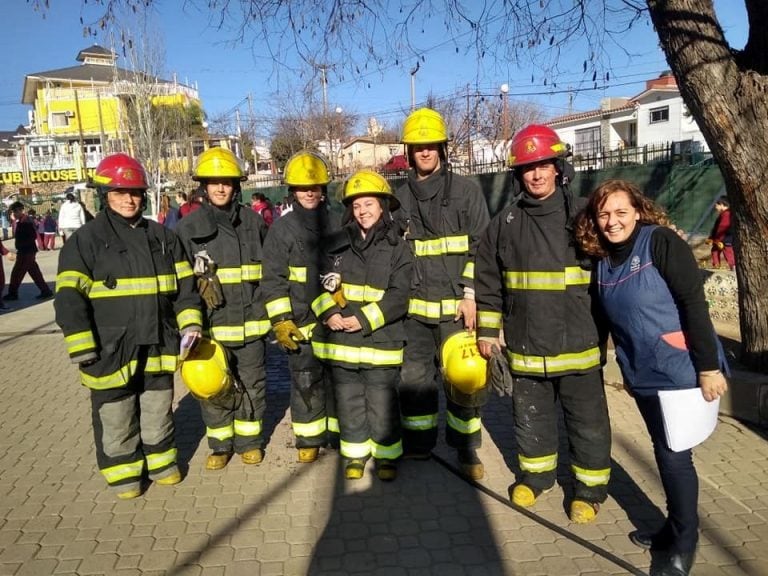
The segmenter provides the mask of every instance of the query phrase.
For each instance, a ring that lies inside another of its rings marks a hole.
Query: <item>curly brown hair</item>
[[[639,187],[629,181],[620,179],[610,179],[605,181],[592,192],[585,207],[576,217],[574,233],[579,246],[584,253],[593,256],[602,257],[607,254],[606,243],[597,225],[597,216],[609,195],[618,192],[625,192],[629,198],[631,205],[639,212],[639,223],[670,226],[670,222],[664,210],[643,194]]]

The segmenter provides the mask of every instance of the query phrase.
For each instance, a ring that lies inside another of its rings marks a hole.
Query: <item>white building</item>
[[[685,106],[673,75],[668,71],[657,78],[647,81],[645,90],[632,98],[604,98],[599,109],[550,119],[546,124],[557,131],[562,140],[571,146],[573,160],[577,167],[592,166],[599,168],[607,157],[620,157],[639,163],[660,159],[665,155],[682,155],[708,150],[703,134]]]

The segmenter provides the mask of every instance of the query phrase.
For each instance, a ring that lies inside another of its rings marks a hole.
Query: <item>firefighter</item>
[[[104,157],[97,167],[93,179],[103,210],[94,219],[78,229],[64,245],[60,255],[55,298],[56,321],[62,329],[71,361],[79,365],[81,383],[90,389],[97,462],[102,474],[121,500],[141,495],[145,465],[150,479],[161,485],[176,485],[182,478],[177,463],[172,412],[173,374],[177,368],[181,330],[189,344],[200,336],[202,320],[199,300],[191,269],[181,244],[173,232],[142,217],[148,187],[144,169],[138,161],[123,153]]]
[[[262,273],[263,240],[268,230],[260,215],[240,204],[240,183],[247,179],[238,160],[230,150],[216,147],[203,152],[197,159],[193,175],[206,199],[200,208],[180,220],[177,230],[193,263],[193,268],[206,308],[204,327],[208,335],[224,347],[235,393],[211,399],[199,399],[211,454],[207,457],[206,470],[217,470],[225,467],[235,451],[246,465],[260,464],[264,456],[264,439],[262,433],[262,420],[266,405],[265,338],[270,326],[264,308],[260,284]]]
[[[308,151],[301,151],[292,156],[285,166],[284,177],[293,206],[292,210],[274,222],[267,237],[264,250],[270,256],[264,263],[263,287],[265,304],[277,342],[287,354],[291,378],[290,404],[292,425],[299,463],[312,463],[318,458],[319,449],[328,443],[337,444],[338,423],[333,412],[332,391],[321,362],[313,355],[310,340],[316,321],[310,305],[320,291],[319,246],[335,227],[326,202],[329,173],[327,164],[319,155]]]
[[[337,406],[340,431],[340,451],[345,460],[345,478],[353,480],[362,478],[367,458],[373,455],[378,478],[387,482],[396,479],[396,461],[402,454],[401,429],[397,387],[405,337],[403,319],[407,310],[412,271],[412,256],[391,218],[390,209],[397,208],[398,203],[385,179],[374,171],[362,170],[352,175],[344,185],[343,202],[347,207],[343,229],[326,244],[327,263],[323,285],[326,289],[313,303],[312,308],[322,323],[312,341],[314,354],[330,366]]]
[[[405,458],[428,459],[437,442],[440,382],[437,369],[441,344],[455,332],[474,329],[476,316],[474,293],[474,254],[481,235],[489,221],[487,204],[478,186],[467,179],[452,172],[447,159],[447,130],[442,116],[432,109],[422,108],[411,113],[404,123],[402,141],[406,146],[410,167],[407,182],[395,192],[401,206],[394,215],[415,256],[406,328],[408,336],[401,376],[400,392]],[[483,478],[484,468],[476,453],[481,441],[480,407],[457,406],[448,396],[446,436],[448,444],[457,450],[460,469],[473,480]]]
[[[490,358],[494,348],[500,348],[499,333],[503,327],[507,359],[514,379],[513,398],[516,437],[521,475],[509,491],[512,502],[522,507],[532,507],[539,495],[553,487],[556,477],[558,454],[557,399],[562,404],[569,445],[570,464],[575,477],[575,495],[568,512],[573,523],[592,522],[606,497],[610,470],[610,428],[602,375],[604,351],[592,313],[589,260],[576,250],[572,232],[574,217],[584,202],[574,199],[566,181],[571,168],[565,161],[566,146],[552,129],[542,125],[529,125],[512,138],[510,164],[520,193],[490,224],[479,246],[476,263],[476,297],[478,313],[478,346],[483,357]]]

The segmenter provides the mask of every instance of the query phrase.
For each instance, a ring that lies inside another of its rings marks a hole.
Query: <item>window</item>
[[[650,110],[650,124],[669,121],[669,106],[662,107],[656,108]]]
[[[65,113],[51,113],[51,119],[50,123],[51,127],[55,128],[60,127],[67,127],[69,124],[69,115]]]
[[[575,143],[573,152],[574,156],[588,157],[597,155],[600,151],[600,127],[596,125],[596,127],[578,130],[575,133]]]

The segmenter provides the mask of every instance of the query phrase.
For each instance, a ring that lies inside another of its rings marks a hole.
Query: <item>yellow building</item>
[[[96,44],[81,51],[77,56],[79,65],[29,74],[24,79],[22,103],[31,105],[29,134],[18,140],[19,152],[12,161],[5,157],[0,164],[0,184],[13,185],[28,185],[85,180],[105,154],[120,151],[132,152],[132,146],[127,128],[128,100],[138,98],[148,98],[153,104],[170,105],[200,105],[198,89],[173,81],[169,81],[121,68],[116,65],[117,55],[113,52]]]

